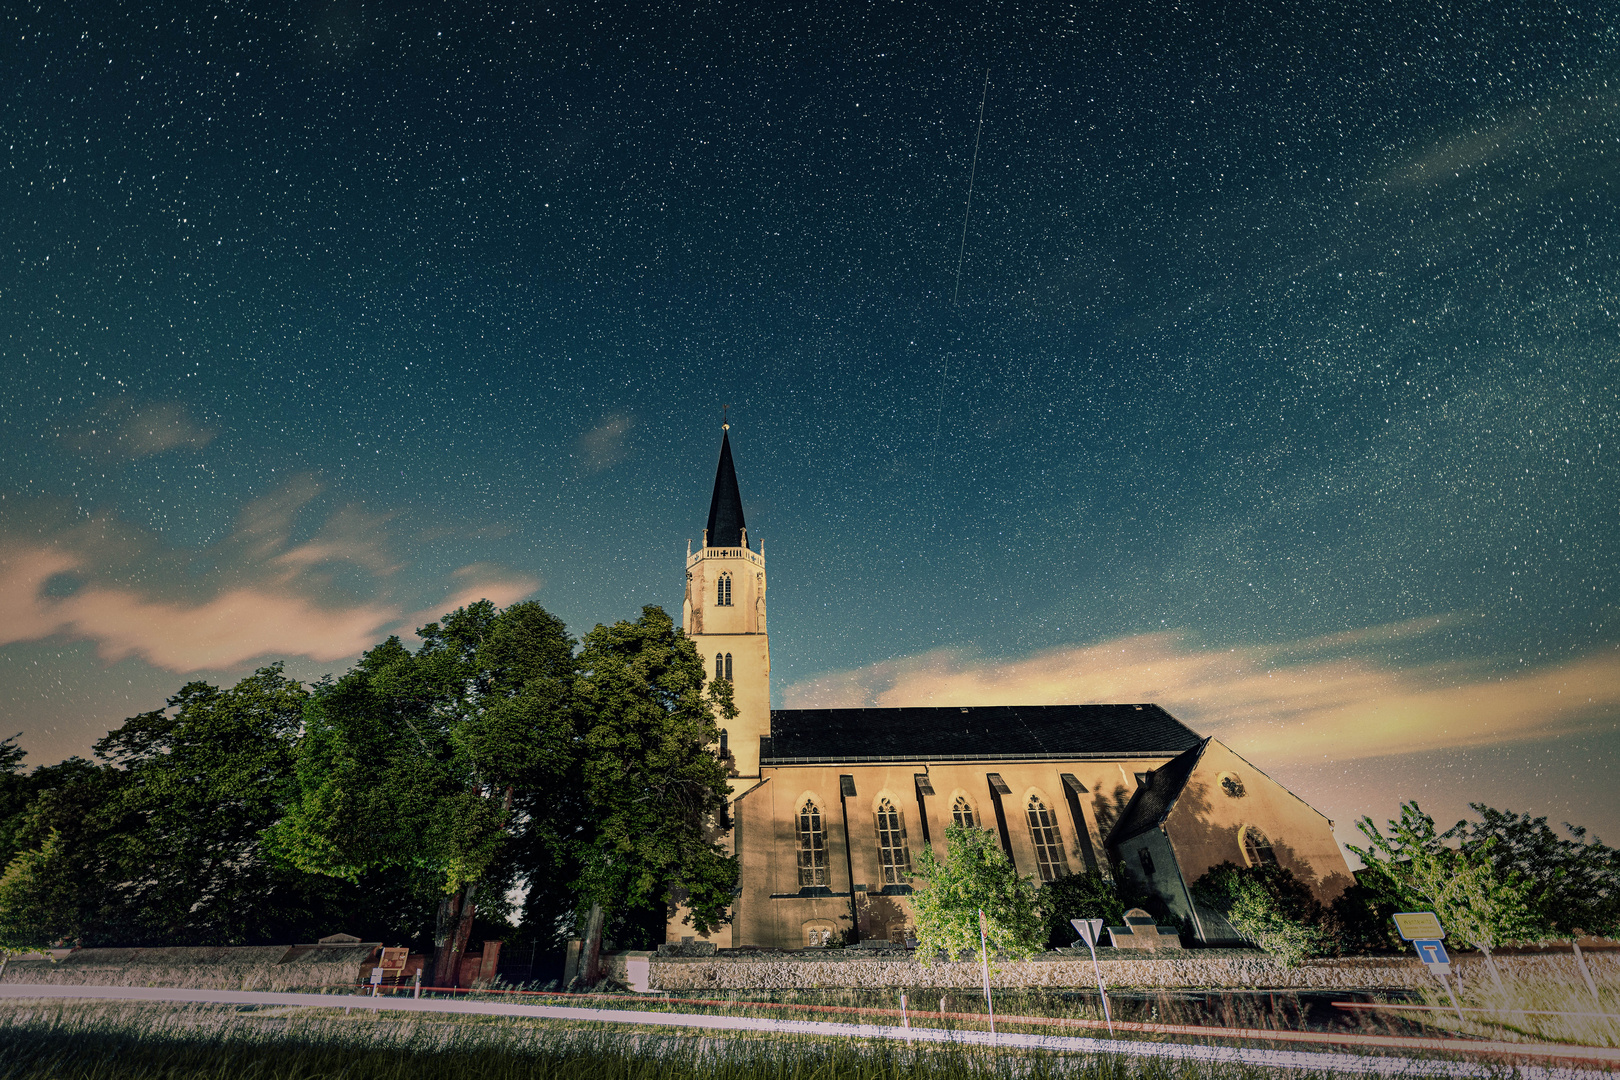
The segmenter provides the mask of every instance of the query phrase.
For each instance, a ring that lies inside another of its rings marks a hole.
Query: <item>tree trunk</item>
[[[453,975],[453,985],[458,985],[461,962],[468,947],[474,918],[477,909],[475,901],[476,889],[476,882],[465,885],[461,895],[460,917],[456,924],[452,937]]]
[[[601,903],[592,904],[588,917],[584,947],[583,977],[587,988],[594,987],[601,977],[600,953],[604,921],[604,914]]]
[[[459,924],[461,893],[441,897],[437,913],[434,939],[435,953],[433,972],[433,986],[453,986],[455,978],[451,961],[451,938],[454,930]]]

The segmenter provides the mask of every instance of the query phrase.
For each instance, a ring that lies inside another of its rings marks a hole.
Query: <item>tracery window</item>
[[[1247,793],[1240,778],[1230,773],[1224,773],[1219,778],[1219,783],[1223,791],[1230,797],[1242,797]]]
[[[826,843],[821,814],[815,803],[808,799],[799,811],[797,821],[799,887],[828,886]]]
[[[724,678],[729,681],[733,679],[733,665],[732,654],[726,653],[724,656]]]
[[[1061,837],[1055,817],[1038,796],[1031,796],[1027,809],[1030,830],[1036,853],[1039,872],[1042,881],[1052,881],[1068,875],[1069,871]]]
[[[715,661],[715,669],[714,678],[717,680],[725,678],[724,654],[716,654]]]
[[[1243,852],[1248,865],[1277,865],[1278,861],[1271,842],[1261,830],[1254,826],[1247,826],[1243,834]]]
[[[902,815],[886,797],[879,803],[876,813],[880,867],[884,885],[904,885],[910,873],[910,861]]]
[[[721,573],[717,582],[717,606],[732,606],[732,578],[730,573]]]
[[[952,809],[953,823],[969,828],[975,828],[977,823],[973,808],[964,796],[959,796],[955,799]]]

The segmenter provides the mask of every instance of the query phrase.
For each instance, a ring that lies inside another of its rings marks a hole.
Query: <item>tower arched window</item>
[[[714,678],[717,680],[725,678],[724,654],[717,654],[715,658],[715,669]]]
[[[1038,796],[1031,796],[1027,809],[1028,822],[1037,858],[1038,869],[1042,881],[1052,881],[1068,875],[1069,870],[1056,818]]]
[[[886,797],[879,803],[876,813],[880,868],[884,885],[904,885],[911,869],[902,815]]]
[[[1248,865],[1277,865],[1278,861],[1271,842],[1261,830],[1254,826],[1247,826],[1243,833],[1243,853]]]
[[[732,654],[726,653],[724,656],[724,678],[729,681],[733,679],[733,661]]]
[[[952,809],[952,823],[969,828],[973,828],[977,825],[974,809],[964,796],[959,796],[955,799]]]
[[[717,606],[733,606],[732,597],[732,578],[730,572],[720,574],[717,583]]]
[[[828,886],[827,854],[825,834],[819,809],[812,800],[808,800],[799,810],[797,820],[798,858],[799,883],[801,887]]]

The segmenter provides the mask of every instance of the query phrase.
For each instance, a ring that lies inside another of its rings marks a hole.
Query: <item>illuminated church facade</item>
[[[682,623],[712,677],[731,680],[739,715],[725,724],[724,744],[735,762],[730,843],[739,860],[741,881],[730,924],[707,937],[720,947],[810,948],[835,940],[903,939],[910,927],[911,867],[922,845],[944,857],[944,831],[953,822],[993,831],[1020,874],[1043,881],[1086,870],[1128,873],[1207,943],[1233,941],[1236,935],[1220,916],[1193,902],[1191,886],[1206,869],[1220,863],[1274,862],[1290,869],[1328,903],[1352,881],[1329,820],[1218,741],[1195,733],[1159,706],[1150,703],[771,710],[766,564],[763,544],[749,540],[728,431],[723,436],[703,544],[687,554]],[[678,914],[666,928],[671,943],[695,936]]]

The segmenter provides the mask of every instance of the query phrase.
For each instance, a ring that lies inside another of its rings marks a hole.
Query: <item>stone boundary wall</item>
[[[1415,956],[1313,960],[1289,970],[1259,951],[1216,949],[1121,955],[1121,950],[1098,949],[1098,965],[1106,988],[1121,989],[1392,991],[1436,986]],[[791,989],[887,989],[906,988],[981,989],[982,971],[978,963],[937,963],[926,968],[910,956],[863,954],[853,949],[817,954],[733,954],[702,958],[649,956],[647,989],[652,992],[700,992]],[[1003,989],[1054,988],[1095,988],[1097,978],[1089,957],[1047,953],[1024,962],[1002,961],[991,975],[992,986]],[[1581,979],[1570,952],[1552,952],[1497,958],[1505,977],[1556,977],[1579,987]],[[1620,986],[1620,952],[1584,954],[1595,979],[1612,986]],[[1453,954],[1453,971],[1468,983],[1490,979],[1484,958],[1475,954],[1459,957]],[[616,975],[620,965],[610,963],[607,970]]]
[[[338,945],[311,948],[281,946],[76,949],[56,959],[33,955],[8,957],[0,983],[13,984],[127,986],[266,991],[282,991],[330,985],[353,985],[360,980],[361,966],[372,956],[373,948]]]

